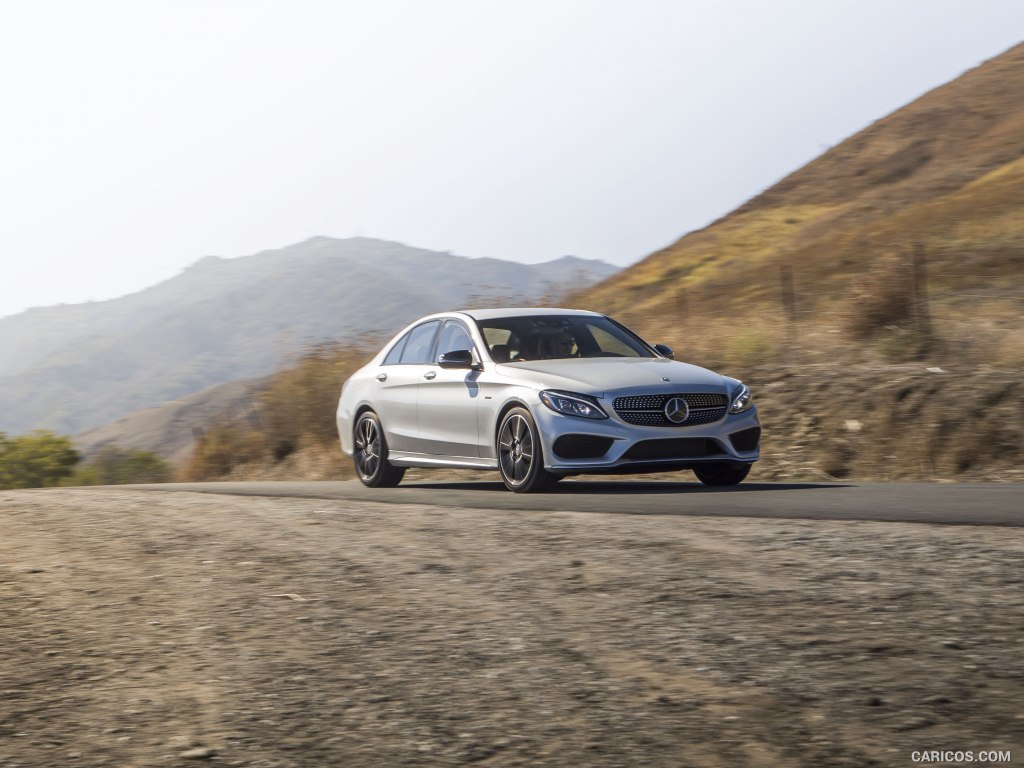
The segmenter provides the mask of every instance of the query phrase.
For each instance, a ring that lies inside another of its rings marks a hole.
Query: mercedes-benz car
[[[457,311],[426,316],[406,327],[344,383],[336,415],[342,451],[353,458],[358,478],[369,487],[396,486],[409,467],[497,470],[509,491],[540,492],[566,476],[594,473],[639,473],[690,470],[706,485],[735,485],[743,480],[758,457],[761,429],[749,388],[739,381],[674,359],[670,347],[650,344],[616,320],[595,312],[561,309],[516,308]]]

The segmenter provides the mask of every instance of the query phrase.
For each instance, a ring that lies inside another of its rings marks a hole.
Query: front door
[[[481,371],[465,369],[445,369],[436,365],[426,366],[420,386],[418,401],[419,451],[433,455],[456,457],[479,457],[479,432],[477,416],[480,389],[477,383]],[[475,350],[470,333],[459,320],[449,319],[442,330],[433,357],[435,363],[439,355],[456,350]]]

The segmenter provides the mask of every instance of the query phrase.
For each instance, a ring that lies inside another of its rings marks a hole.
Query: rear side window
[[[383,365],[395,365],[399,364],[402,352],[409,338],[411,332],[404,335],[391,349],[388,353],[383,362]]]
[[[428,364],[435,334],[440,322],[436,320],[419,325],[410,332],[400,357],[400,364]]]

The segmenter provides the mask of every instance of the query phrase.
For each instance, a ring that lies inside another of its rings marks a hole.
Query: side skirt
[[[498,468],[497,459],[493,458],[469,457],[452,457],[390,450],[388,454],[388,461],[395,466],[407,467],[438,468],[442,467],[447,468],[494,470]]]

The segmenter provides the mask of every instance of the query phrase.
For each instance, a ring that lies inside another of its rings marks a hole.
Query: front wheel
[[[713,486],[725,486],[736,485],[743,481],[749,473],[752,465],[750,463],[730,462],[731,463],[709,464],[694,468],[695,475],[704,485]]]
[[[405,468],[392,466],[387,460],[388,453],[386,440],[378,418],[372,411],[366,411],[359,417],[354,430],[354,460],[356,472],[361,482],[368,487],[393,487],[399,484],[405,473]]]
[[[529,411],[521,407],[517,407],[510,410],[504,417],[498,429],[497,443],[498,465],[505,487],[514,492],[521,493],[539,492],[551,488],[559,478],[544,469],[543,454],[538,429]]]

